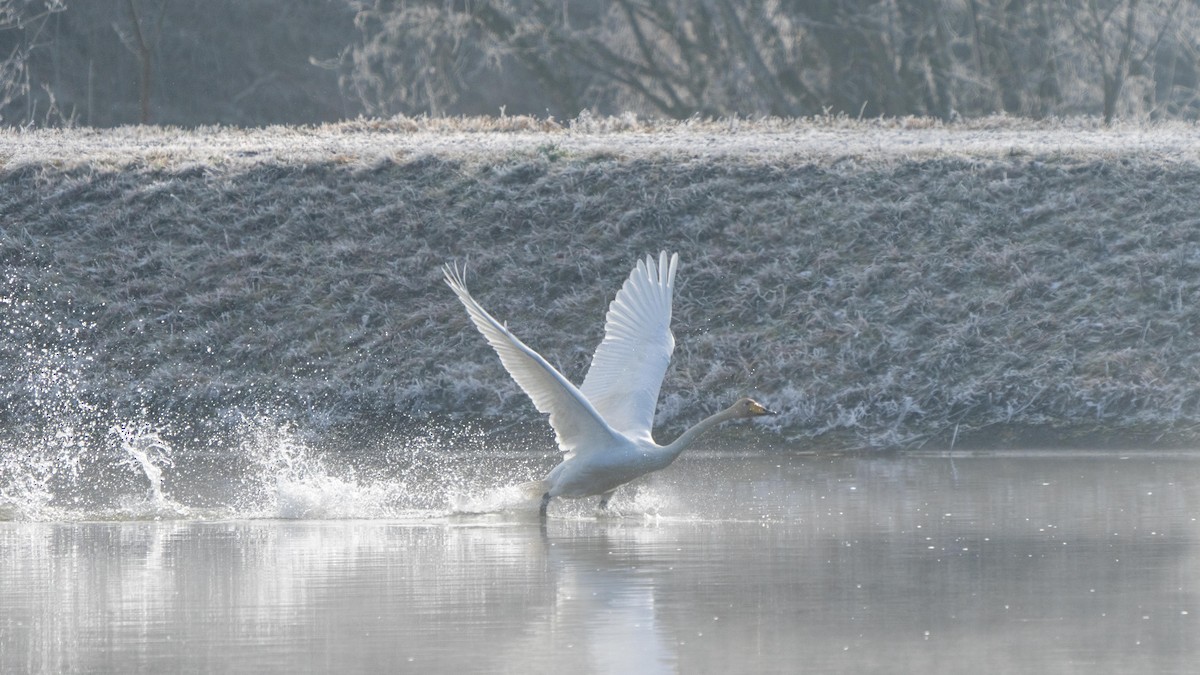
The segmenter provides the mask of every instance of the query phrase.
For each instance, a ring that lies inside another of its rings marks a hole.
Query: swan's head
[[[776,415],[778,413],[767,408],[753,399],[747,397],[742,398],[735,402],[731,409],[735,411],[737,417],[749,418],[766,415]]]

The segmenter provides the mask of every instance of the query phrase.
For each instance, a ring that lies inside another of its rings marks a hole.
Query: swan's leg
[[[542,520],[547,518],[547,511],[551,498],[550,492],[546,492],[542,497],[539,510],[539,516]]]
[[[598,504],[598,509],[602,511],[607,510],[609,501],[612,497],[615,492],[615,490],[602,494],[600,500]]]

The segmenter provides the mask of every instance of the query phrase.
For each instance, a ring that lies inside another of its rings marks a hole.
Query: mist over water
[[[411,508],[382,481],[284,468],[285,489],[265,480],[245,493],[263,514],[302,508],[308,516],[292,519],[197,516],[157,520],[0,522],[0,671],[112,671],[315,672],[410,668],[459,672],[796,672],[798,663],[820,672],[959,672],[985,663],[989,672],[1191,672],[1200,653],[1200,458],[1190,454],[1024,453],[849,457],[731,451],[695,453],[614,499],[618,514],[597,516],[591,503],[566,502],[540,527],[534,506],[477,512]]]

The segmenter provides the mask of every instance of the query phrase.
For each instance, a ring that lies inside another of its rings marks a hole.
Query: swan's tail
[[[518,484],[516,487],[520,493],[530,499],[536,500],[541,498],[549,488],[549,481],[541,480]]]
[[[535,481],[531,482],[509,485],[485,491],[481,494],[461,495],[450,495],[451,514],[472,514],[495,513],[516,510],[524,510],[531,504],[536,504],[549,487],[547,481]]]

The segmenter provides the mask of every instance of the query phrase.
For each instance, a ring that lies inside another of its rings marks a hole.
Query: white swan
[[[690,427],[671,444],[662,447],[653,441],[651,431],[659,390],[675,344],[670,328],[673,285],[679,257],[661,252],[657,265],[651,255],[638,263],[609,307],[603,340],[597,348],[582,385],[578,389],[540,355],[514,336],[470,295],[458,266],[444,265],[445,280],[467,310],[473,322],[499,356],[505,368],[542,413],[546,413],[565,457],[536,487],[544,492],[539,512],[543,519],[552,497],[575,498],[600,495],[599,508],[605,508],[615,489],[645,474],[665,468],[703,432],[726,420],[776,414],[747,397]]]

